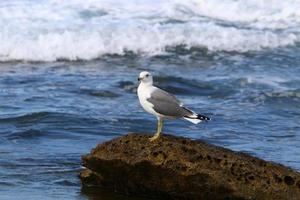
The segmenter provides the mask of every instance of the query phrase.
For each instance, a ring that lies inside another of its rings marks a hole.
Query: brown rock
[[[291,169],[275,163],[269,162],[241,153],[234,152],[230,150],[205,143],[201,141],[197,141],[169,135],[165,135],[153,143],[148,140],[149,136],[140,134],[129,134],[97,146],[90,154],[83,156],[84,167],[88,168],[79,174],[84,187],[93,186],[98,186],[102,188],[106,188],[120,193],[137,195],[163,199],[186,199],[211,200],[300,200],[300,174]]]

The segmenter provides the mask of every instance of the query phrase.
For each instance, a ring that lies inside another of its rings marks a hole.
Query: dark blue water
[[[195,125],[183,120],[169,121],[164,125],[166,133],[204,140],[217,145],[244,152],[300,170],[300,47],[295,47],[244,53],[223,52],[211,53],[203,49],[191,50],[177,49],[167,56],[145,57],[133,54],[121,56],[106,56],[100,59],[91,61],[38,63],[8,62],[0,63],[0,189],[1,199],[75,199],[88,199],[89,197],[81,193],[81,186],[77,175],[81,168],[81,156],[87,153],[97,144],[131,132],[154,133],[156,128],[156,119],[142,110],[136,95],[137,77],[140,71],[148,70],[153,73],[156,85],[174,94],[191,108],[198,112],[212,117],[212,122]],[[103,195],[103,199],[123,199],[110,194]]]

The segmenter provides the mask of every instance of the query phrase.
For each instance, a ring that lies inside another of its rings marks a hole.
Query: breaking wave
[[[0,61],[11,61],[15,60],[36,61],[77,60],[88,60],[95,59],[107,54],[114,54],[123,55],[128,52],[148,56],[167,54],[170,47],[183,46],[188,49],[192,47],[204,48],[210,51],[232,51],[243,52],[297,45],[300,40],[300,2],[291,0],[282,1],[278,0],[255,0],[251,1],[233,0],[189,0],[185,1],[173,0],[127,0],[105,0],[101,1],[91,0],[75,0],[71,1],[43,0],[39,1],[33,0],[13,0],[0,2]]]

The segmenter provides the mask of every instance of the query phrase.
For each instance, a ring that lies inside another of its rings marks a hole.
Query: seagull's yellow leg
[[[156,132],[154,136],[150,138],[150,140],[151,142],[159,138],[162,132],[163,124],[163,119],[162,118],[158,118],[157,132]]]

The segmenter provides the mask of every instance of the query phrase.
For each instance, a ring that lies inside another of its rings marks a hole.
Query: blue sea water
[[[276,0],[269,1],[259,0],[244,1],[240,0],[198,0],[174,1],[151,0],[105,0],[101,1],[85,0],[60,1],[56,0],[19,0],[5,1],[1,0],[0,5],[0,183],[0,200],[27,199],[94,199],[93,195],[81,191],[81,186],[77,174],[82,168],[81,155],[88,153],[95,145],[130,132],[155,133],[156,119],[143,111],[138,102],[136,93],[138,73],[143,70],[151,70],[156,85],[174,94],[188,106],[198,112],[212,117],[212,121],[196,125],[180,120],[166,122],[165,129],[166,133],[202,140],[238,151],[242,151],[264,159],[280,163],[300,171],[300,2],[291,0],[282,1]],[[124,199],[125,197],[102,191],[102,199]]]

